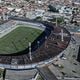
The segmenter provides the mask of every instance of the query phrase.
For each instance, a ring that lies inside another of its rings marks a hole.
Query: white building
[[[2,1],[3,0],[0,0],[0,4]]]

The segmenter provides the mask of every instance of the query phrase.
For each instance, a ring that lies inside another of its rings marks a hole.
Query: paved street
[[[6,73],[6,80],[8,79],[9,80],[28,80],[34,77],[37,72],[37,70],[35,69],[31,70],[17,70],[19,71],[13,70],[7,70]]]

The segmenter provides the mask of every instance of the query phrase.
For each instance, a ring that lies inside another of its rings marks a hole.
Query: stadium
[[[9,21],[1,25],[0,26],[0,67],[3,67],[9,69],[28,69],[35,68],[37,66],[50,63],[53,59],[55,57],[59,55],[67,48],[70,41],[71,37],[70,33],[64,28],[60,27],[57,27],[51,23],[47,22],[43,21],[45,22],[34,21],[30,20],[25,21],[27,20],[9,20]]]

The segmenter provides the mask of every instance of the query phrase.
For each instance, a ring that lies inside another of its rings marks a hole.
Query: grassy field
[[[24,48],[27,48],[29,44],[30,41],[31,43],[43,32],[40,30],[36,29],[21,25],[17,25],[20,27],[18,27],[14,30],[8,34],[1,38],[0,39],[0,54],[8,54],[15,53],[21,51],[26,49]]]

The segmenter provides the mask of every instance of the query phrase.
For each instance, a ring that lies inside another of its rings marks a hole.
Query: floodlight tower
[[[39,47],[40,41],[37,41],[38,49]]]
[[[29,57],[32,62],[32,60],[31,49],[31,42],[29,42]]]
[[[40,43],[40,41],[37,41],[38,49],[39,51],[38,51],[40,55],[40,49],[39,50]]]
[[[58,25],[58,21],[56,16],[56,28]]]
[[[63,43],[64,40],[63,29],[61,29],[61,40]]]
[[[6,16],[6,20],[10,19],[9,18],[8,13]]]
[[[49,47],[47,46],[47,42],[46,39],[47,41],[47,36],[45,36],[45,48]]]
[[[4,12],[2,12],[2,16],[4,21],[5,21],[6,17]]]

